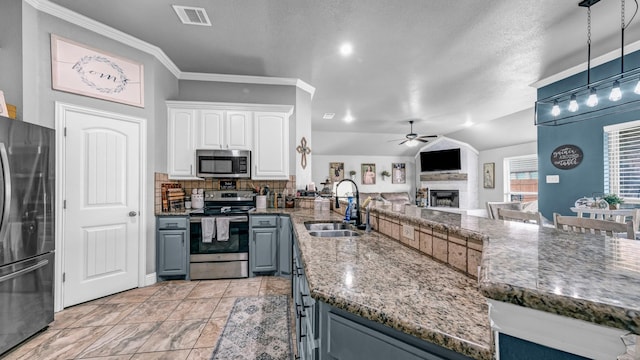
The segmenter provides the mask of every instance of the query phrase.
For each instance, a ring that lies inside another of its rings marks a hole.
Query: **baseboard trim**
[[[155,271],[154,273],[148,274],[145,277],[145,278],[143,286],[149,286],[155,284],[157,281],[157,277]]]

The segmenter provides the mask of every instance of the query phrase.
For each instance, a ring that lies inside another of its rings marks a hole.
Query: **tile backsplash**
[[[156,214],[160,213],[162,209],[162,205],[161,184],[166,183],[175,183],[180,184],[187,194],[191,194],[192,189],[216,190],[220,190],[220,179],[190,180],[170,180],[167,173],[155,173],[155,199],[154,204]],[[238,190],[250,190],[263,187],[268,186],[271,191],[281,193],[286,189],[289,194],[295,194],[295,176],[290,176],[288,180],[262,180],[240,179],[236,180],[236,185]]]

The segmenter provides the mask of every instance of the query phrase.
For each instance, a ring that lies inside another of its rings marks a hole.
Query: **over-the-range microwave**
[[[196,176],[206,178],[250,178],[251,158],[251,152],[248,150],[207,150],[201,149],[196,151]]]

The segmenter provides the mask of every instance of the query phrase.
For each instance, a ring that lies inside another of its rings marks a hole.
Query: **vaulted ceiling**
[[[104,1],[50,0],[55,3],[159,47],[182,71],[193,72],[298,78],[317,88],[312,103],[312,130],[316,136],[314,154],[377,154],[413,155],[415,151],[388,140],[402,138],[409,130],[408,119],[415,119],[414,131],[421,135],[434,134],[460,138],[480,150],[536,140],[536,132],[533,124],[534,82],[586,62],[586,9],[578,6],[576,0],[456,0],[341,0],[116,0]],[[620,48],[620,1],[603,0],[592,7],[592,58]],[[182,25],[171,5],[204,7],[212,23],[211,27]],[[627,45],[640,39],[640,28],[637,18],[625,32]],[[343,41],[353,45],[353,55],[345,57],[338,52]],[[636,5],[629,1],[626,18],[630,19]],[[332,120],[322,119],[324,113],[336,113]],[[343,120],[347,114],[354,118],[349,124]]]

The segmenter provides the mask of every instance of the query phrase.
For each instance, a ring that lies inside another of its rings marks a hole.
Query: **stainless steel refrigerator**
[[[16,120],[0,117],[0,355],[46,327],[53,319],[54,247],[54,189],[55,165],[54,130]]]

